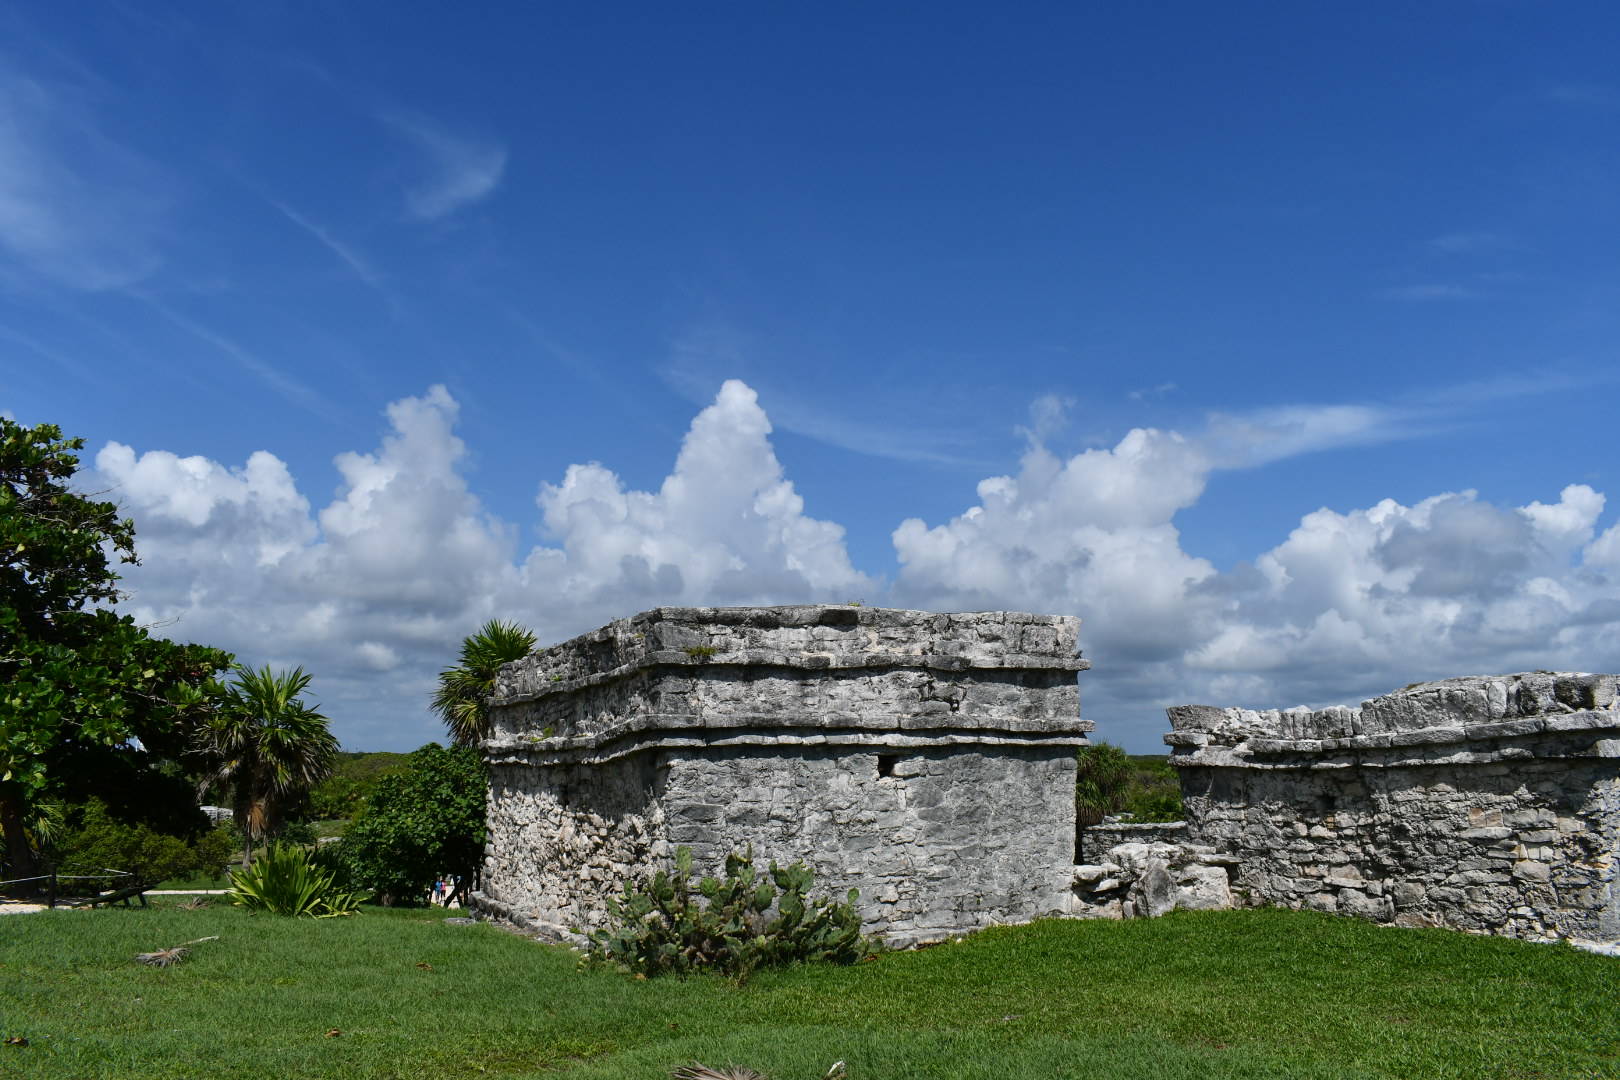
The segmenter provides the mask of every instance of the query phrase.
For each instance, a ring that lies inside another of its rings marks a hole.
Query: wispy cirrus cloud
[[[1165,382],[1149,388],[1139,388],[1128,391],[1126,397],[1134,401],[1145,401],[1151,399],[1158,398],[1178,389],[1177,383],[1173,382]]]
[[[1514,247],[1509,238],[1498,232],[1486,231],[1459,231],[1435,237],[1426,242],[1425,247],[1432,251],[1447,254],[1465,255],[1495,253]]]
[[[1610,87],[1596,84],[1583,84],[1565,83],[1550,88],[1543,96],[1546,101],[1559,105],[1609,110],[1620,108],[1620,94]]]
[[[387,284],[384,276],[372,262],[346,243],[339,240],[327,229],[280,200],[265,196],[266,200],[293,223],[313,237],[351,271],[357,279],[383,299],[396,317],[400,317],[404,311],[403,305]]]
[[[358,254],[350,247],[334,238],[330,232],[283,202],[269,198],[270,203],[288,219],[314,237],[353,271],[356,276],[367,285],[381,289],[383,282],[382,275],[365,259]]]
[[[1251,467],[1309,453],[1351,446],[1367,445],[1414,437],[1421,428],[1411,422],[1426,411],[1378,405],[1294,405],[1261,409],[1245,414],[1211,414],[1204,430],[1195,437],[1212,464],[1226,468]]]
[[[419,220],[430,221],[441,219],[489,196],[498,186],[503,176],[508,154],[506,146],[497,140],[452,133],[437,123],[423,117],[390,111],[379,116],[385,123],[420,152],[419,176],[405,188],[406,213]]]
[[[174,325],[223,353],[270,388],[292,403],[329,419],[338,419],[342,414],[328,399],[307,385],[293,378],[274,365],[265,361],[240,344],[177,312],[160,302],[137,292],[133,294]]]
[[[1396,287],[1379,290],[1374,294],[1380,298],[1408,302],[1427,302],[1475,298],[1479,294],[1470,288],[1454,283],[1428,283]]]
[[[76,81],[35,76],[9,55],[0,54],[0,261],[8,262],[15,278],[85,291],[103,291],[130,286],[151,276],[163,263],[162,239],[173,186],[154,164],[131,148],[107,135],[95,104],[98,91],[82,72],[73,73]]]

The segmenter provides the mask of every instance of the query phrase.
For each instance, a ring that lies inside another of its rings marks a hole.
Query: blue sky
[[[1281,706],[1351,701],[1426,677],[1543,667],[1614,670],[1620,645],[1620,533],[1614,528],[1616,332],[1620,327],[1620,17],[1610,4],[1479,2],[1406,4],[891,5],[495,5],[454,10],[418,3],[10,5],[0,16],[0,411],[87,438],[88,482],[112,490],[136,521],[144,564],[129,573],[127,609],[171,634],[226,645],[248,663],[304,664],[347,746],[404,749],[436,736],[424,692],[464,635],[489,616],[518,617],[551,641],[660,603],[846,601],[936,608],[1001,606],[1075,613],[1085,619],[1084,711],[1108,738],[1151,752],[1172,702]]]

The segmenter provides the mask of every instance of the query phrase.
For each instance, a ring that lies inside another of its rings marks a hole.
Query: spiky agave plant
[[[488,700],[493,691],[496,674],[503,664],[521,659],[532,651],[537,641],[535,634],[516,623],[491,619],[476,633],[464,639],[457,665],[441,672],[431,706],[444,722],[452,741],[461,745],[475,745],[488,733]]]
[[[354,914],[370,893],[339,888],[333,873],[322,869],[305,850],[283,845],[270,845],[249,867],[232,873],[229,896],[234,903],[252,910],[291,916],[307,915],[322,918]]]

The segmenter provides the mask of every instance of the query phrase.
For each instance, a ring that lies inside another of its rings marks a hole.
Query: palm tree
[[[339,743],[329,730],[327,718],[298,698],[312,679],[301,667],[277,673],[267,665],[258,671],[238,665],[222,706],[208,720],[199,738],[209,771],[199,788],[203,790],[229,791],[236,823],[244,835],[243,868],[251,862],[253,843],[274,830],[287,806],[330,774]]]
[[[1121,747],[1104,741],[1079,748],[1076,796],[1077,820],[1080,829],[1099,824],[1106,815],[1116,813],[1124,808],[1132,771],[1130,758]]]
[[[430,706],[445,723],[452,741],[461,745],[475,745],[488,733],[488,701],[494,687],[495,675],[502,664],[522,659],[532,651],[536,643],[536,635],[516,623],[491,619],[475,634],[464,639],[458,665],[442,671]]]

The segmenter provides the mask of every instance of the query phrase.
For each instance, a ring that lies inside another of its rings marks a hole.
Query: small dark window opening
[[[888,754],[878,754],[877,759],[878,778],[892,777],[900,755]]]

